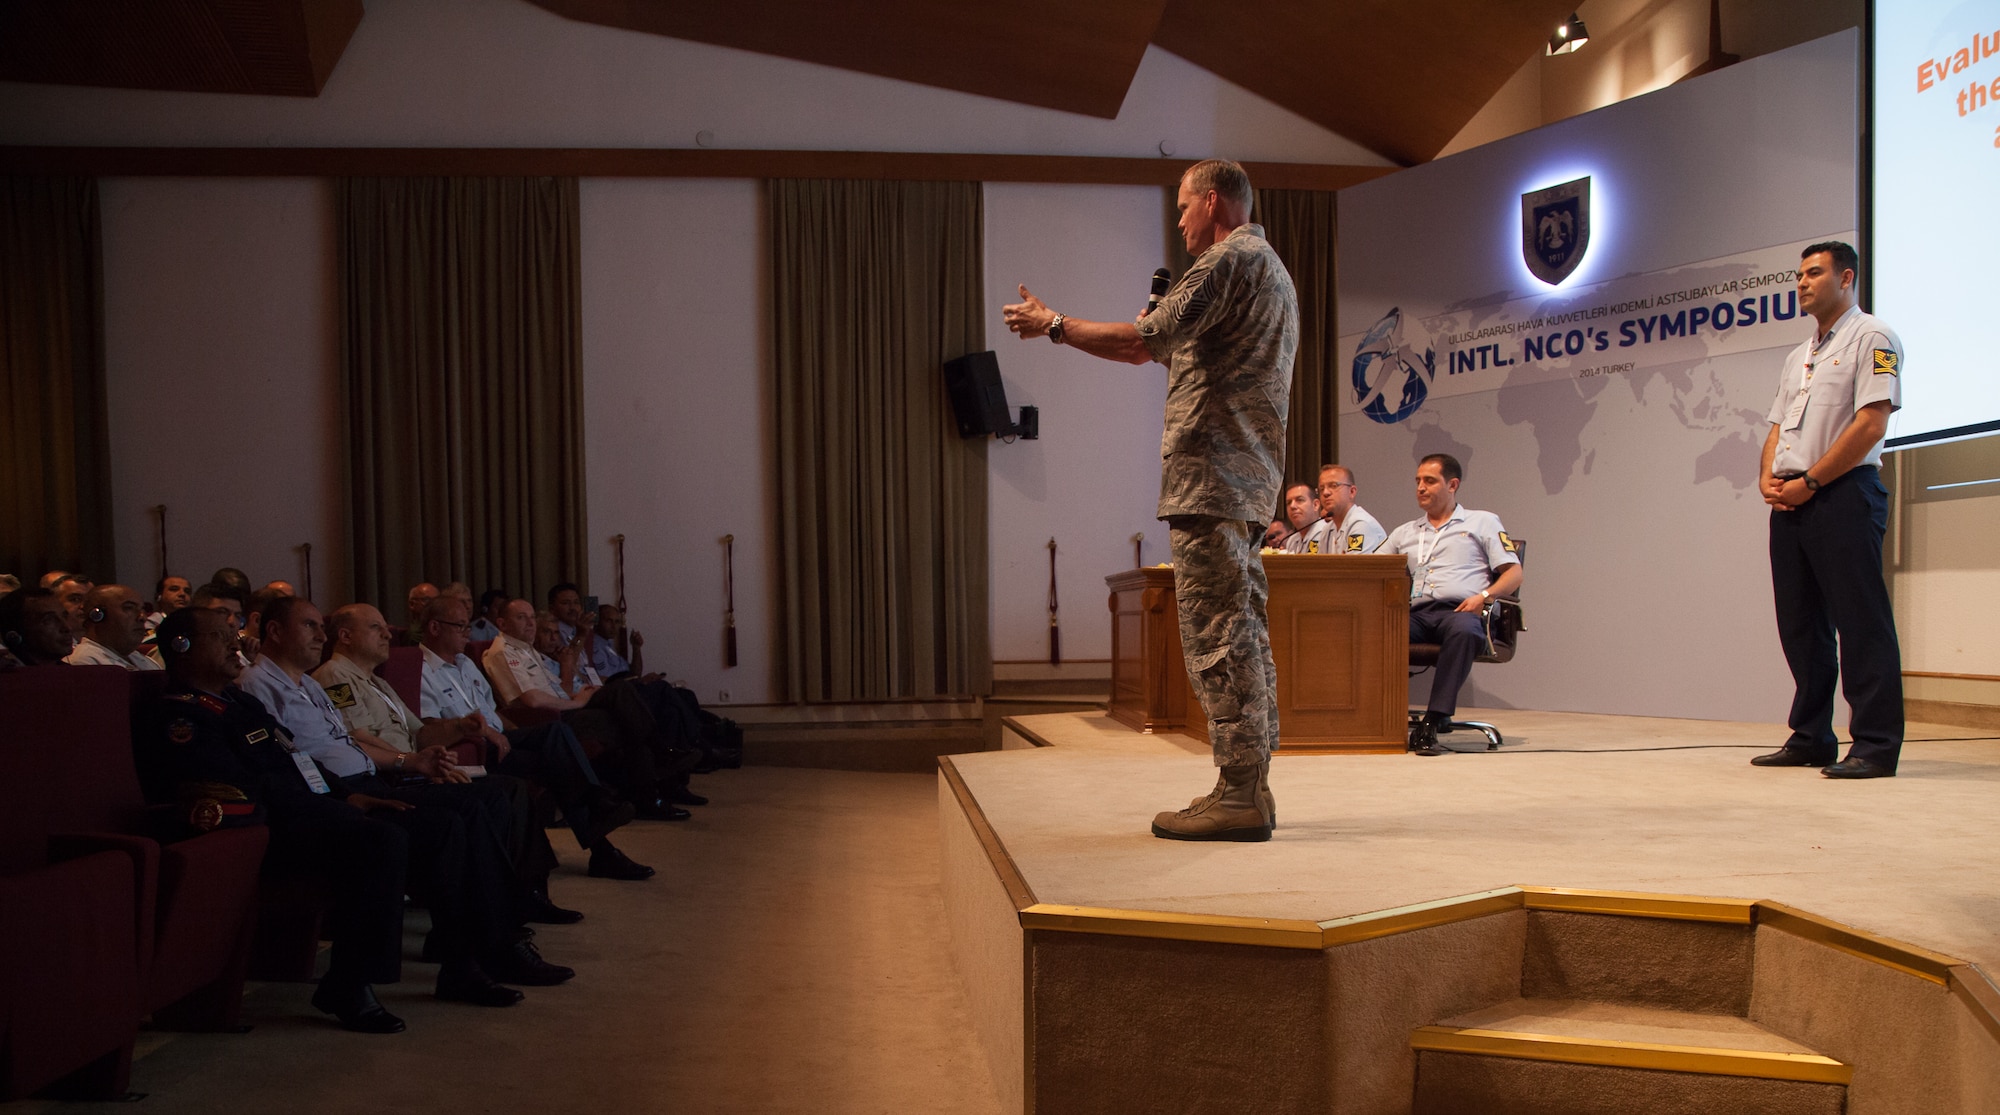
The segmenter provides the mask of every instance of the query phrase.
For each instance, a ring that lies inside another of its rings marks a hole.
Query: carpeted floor
[[[541,927],[537,940],[550,960],[578,968],[578,978],[559,989],[530,989],[525,1003],[501,1011],[438,1003],[428,995],[435,968],[410,962],[402,984],[379,989],[386,1005],[410,1023],[404,1035],[373,1037],[343,1033],[308,1006],[308,985],[253,984],[246,1003],[246,1035],[143,1035],[131,1087],[150,1094],[137,1112],[428,1112],[998,1112],[997,1100],[950,960],[940,899],[934,776],[752,767],[697,779],[713,802],[685,824],[639,822],[614,838],[631,856],[660,870],[650,883],[617,883],[584,877],[584,858],[564,831],[550,834],[565,862],[552,887],[556,901],[588,914],[576,927]],[[25,1101],[0,1107],[6,1115],[87,1108]],[[413,956],[425,918],[413,914],[407,942]]]

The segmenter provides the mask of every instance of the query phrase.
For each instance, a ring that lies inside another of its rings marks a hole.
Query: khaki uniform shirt
[[[420,722],[387,681],[343,655],[336,654],[318,668],[312,675],[325,691],[329,700],[341,714],[350,730],[360,730],[373,734],[395,749],[407,753],[416,751],[414,734]]]
[[[570,695],[563,690],[558,677],[545,666],[546,659],[531,645],[504,634],[490,645],[484,655],[483,665],[502,704],[510,704],[518,699],[523,692],[540,690],[562,700],[570,700]]]
[[[1290,391],[1299,338],[1297,299],[1292,280],[1258,224],[1244,224],[1204,252],[1155,309],[1141,320],[1137,328],[1152,357],[1169,368],[1159,517],[1201,515],[1267,524],[1279,497]]]

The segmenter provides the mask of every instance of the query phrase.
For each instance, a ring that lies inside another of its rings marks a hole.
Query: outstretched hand
[[[1023,283],[1018,289],[1022,302],[1005,305],[1003,309],[1003,319],[1008,328],[1024,339],[1038,338],[1046,335],[1054,314],[1039,298],[1034,296]]]

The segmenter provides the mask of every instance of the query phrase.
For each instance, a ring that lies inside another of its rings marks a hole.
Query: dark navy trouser
[[[1456,612],[1456,604],[1432,599],[1412,601],[1409,619],[1409,638],[1412,643],[1436,643],[1440,646],[1426,710],[1448,716],[1455,712],[1458,694],[1485,639],[1484,627],[1480,612]]]
[[[1826,760],[1837,756],[1837,741],[1832,728],[1836,681],[1850,704],[1851,755],[1895,770],[1905,730],[1899,646],[1882,564],[1888,496],[1875,467],[1863,465],[1824,485],[1815,496],[1793,511],[1770,513],[1769,547],[1778,631],[1797,688],[1788,721],[1792,734],[1786,746]]]

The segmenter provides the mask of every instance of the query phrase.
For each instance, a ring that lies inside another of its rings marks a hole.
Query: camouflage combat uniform
[[[1231,766],[1264,761],[1278,742],[1275,679],[1265,608],[1268,586],[1259,552],[1262,535],[1279,497],[1289,396],[1299,337],[1297,299],[1291,278],[1257,224],[1245,224],[1208,249],[1138,328],[1152,356],[1169,367],[1159,517],[1169,523],[1182,639],[1188,675],[1207,716],[1216,765]]]

